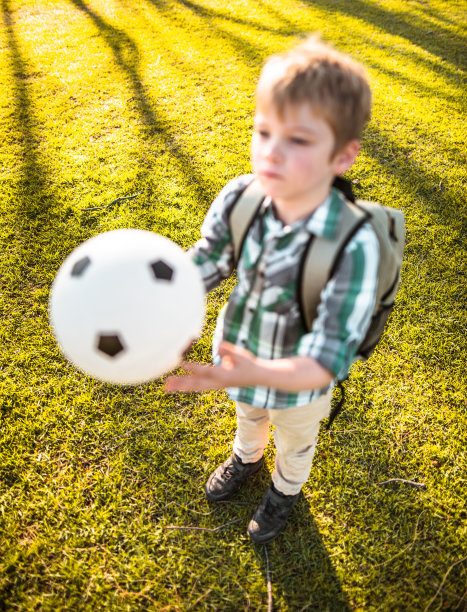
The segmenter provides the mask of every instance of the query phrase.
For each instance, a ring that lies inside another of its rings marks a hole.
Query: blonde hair
[[[363,67],[354,61],[350,57],[339,52],[329,45],[322,42],[318,36],[314,35],[284,54],[271,56],[265,63],[257,87],[257,103],[259,107],[265,99],[275,107],[282,116],[287,106],[308,103],[314,112],[323,117],[331,127],[336,140],[334,153],[338,152],[346,143],[354,139],[359,139],[363,129],[370,117],[371,107],[371,91]]]

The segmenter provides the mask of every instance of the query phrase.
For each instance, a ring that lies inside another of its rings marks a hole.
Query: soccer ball
[[[123,229],[103,233],[81,244],[64,261],[53,282],[49,304],[49,316],[54,335],[65,357],[81,370],[105,382],[132,385],[153,380],[178,365],[185,350],[201,332],[205,308],[204,289],[198,269],[187,254],[177,245],[168,239],[146,230]]]

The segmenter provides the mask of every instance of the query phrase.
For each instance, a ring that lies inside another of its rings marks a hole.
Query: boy
[[[270,423],[275,426],[276,461],[271,484],[248,526],[248,534],[257,544],[272,541],[282,530],[310,472],[320,421],[329,415],[333,381],[345,378],[368,326],[374,308],[379,252],[377,239],[369,225],[363,225],[347,245],[336,270],[322,292],[318,314],[310,332],[301,323],[296,287],[302,253],[312,233],[332,240],[339,223],[343,195],[331,186],[335,178],[350,169],[359,151],[359,136],[370,115],[371,93],[362,68],[313,36],[286,54],[268,59],[258,82],[251,155],[254,175],[243,176],[229,183],[214,202],[202,226],[202,238],[190,251],[202,274],[207,291],[231,274],[235,264],[228,217],[238,196],[255,176],[267,195],[248,232],[237,267],[238,283],[218,319],[213,349],[215,365],[183,364],[189,374],[167,379],[167,391],[199,391],[225,388],[236,404],[237,431],[231,456],[210,475],[204,490],[210,502],[228,499],[262,464]]]

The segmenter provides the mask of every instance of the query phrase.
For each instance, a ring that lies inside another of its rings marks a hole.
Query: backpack
[[[368,330],[358,349],[356,360],[366,360],[372,354],[382,335],[389,316],[393,308],[395,298],[400,282],[400,272],[405,242],[405,225],[404,216],[401,211],[372,202],[355,199],[349,182],[338,176],[332,185],[341,191],[345,197],[339,226],[335,238],[331,241],[323,237],[312,236],[305,248],[300,264],[298,284],[298,300],[302,319],[305,329],[309,331],[317,314],[321,292],[336,270],[346,246],[363,224],[367,222],[372,226],[379,243],[380,257],[378,269],[378,283],[374,310]],[[246,237],[264,199],[265,195],[258,181],[254,179],[240,194],[231,211],[229,220],[234,252],[234,260],[237,265]],[[330,415],[327,426],[328,430],[340,409],[344,401],[344,380],[338,381],[341,392],[341,399]]]

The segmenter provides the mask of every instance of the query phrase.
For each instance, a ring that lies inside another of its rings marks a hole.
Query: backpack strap
[[[234,261],[237,265],[249,229],[260,208],[265,196],[264,192],[261,187],[259,181],[253,179],[240,195],[232,208],[229,219],[232,242],[234,249]]]
[[[336,383],[336,388],[338,388],[340,392],[340,397],[337,403],[330,412],[326,426],[326,430],[330,429],[334,420],[341,410],[345,401],[345,388],[343,384],[344,381],[339,381],[339,379]]]
[[[347,201],[343,201],[340,220],[336,235],[332,241],[323,237],[315,236],[311,237],[302,257],[301,268],[299,274],[298,301],[301,307],[302,319],[304,325],[307,330],[311,330],[312,323],[316,317],[319,304],[321,300],[321,293],[329,280],[333,275],[345,248],[351,239],[364,223],[368,221],[370,217],[369,213],[361,208]]]

